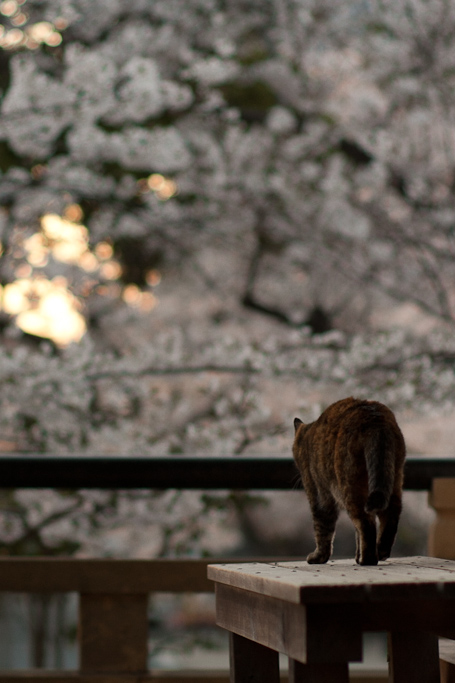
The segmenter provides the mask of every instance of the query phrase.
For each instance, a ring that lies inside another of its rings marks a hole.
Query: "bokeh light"
[[[37,49],[41,45],[46,45],[50,47],[56,47],[60,45],[62,41],[62,36],[60,32],[66,29],[68,25],[68,21],[62,17],[58,17],[53,22],[45,21],[41,21],[31,24],[27,24],[29,17],[25,8],[26,0],[4,0],[0,5],[0,14],[8,20],[10,24],[10,29],[0,24],[0,48],[7,50],[11,50],[22,48],[33,50]]]
[[[80,303],[69,291],[65,278],[58,277],[51,280],[44,278],[29,278],[19,279],[12,283],[5,285],[2,292],[2,307],[5,312],[16,317],[16,324],[24,332],[44,338],[52,339],[58,346],[65,346],[71,342],[80,341],[86,330],[86,324],[84,318],[79,311]]]
[[[20,230],[14,235],[12,255],[18,262],[14,269],[15,280],[1,288],[0,309],[15,318],[15,323],[22,331],[41,337],[51,339],[60,347],[80,340],[86,331],[86,324],[82,313],[83,300],[93,294],[113,298],[122,299],[124,303],[140,312],[148,312],[154,309],[158,303],[157,296],[132,284],[123,285],[119,281],[124,273],[120,262],[114,258],[114,247],[107,241],[101,241],[91,248],[88,230],[82,222],[84,217],[82,207],[74,202],[66,206],[62,216],[52,213],[44,214],[40,221],[40,231],[32,234]],[[71,280],[61,275],[49,280],[44,269],[50,265],[54,270],[56,262],[74,268],[67,273]],[[160,283],[161,275],[157,270],[147,272],[147,286],[154,287]],[[0,242],[0,256],[3,249]]]
[[[158,173],[154,173],[147,177],[138,180],[138,189],[139,193],[144,194],[151,191],[155,194],[156,197],[162,201],[167,201],[178,193],[178,186],[175,181]]]

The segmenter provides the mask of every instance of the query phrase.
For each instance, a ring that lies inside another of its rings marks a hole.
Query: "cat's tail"
[[[395,444],[392,438],[384,430],[374,430],[367,437],[364,451],[368,476],[368,488],[369,492],[365,507],[365,511],[369,513],[376,513],[385,510],[388,506],[393,487],[395,475]]]
[[[386,495],[381,491],[374,491],[369,494],[365,506],[365,511],[369,513],[376,513],[382,511],[386,509],[388,505],[388,499]]]

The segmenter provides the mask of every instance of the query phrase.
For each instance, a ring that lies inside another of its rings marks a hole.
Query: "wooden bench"
[[[349,683],[348,663],[362,658],[362,633],[368,631],[387,631],[389,644],[389,680],[395,683],[440,683],[438,635],[455,638],[455,562],[424,557],[393,560],[375,567],[358,567],[351,561],[335,561],[321,567],[303,562],[231,564],[211,565],[208,570],[210,579],[215,580],[217,623],[230,632],[231,676],[232,682],[257,681],[263,683],[278,683],[278,652],[284,652],[290,659],[289,678],[291,683]],[[453,674],[452,647],[447,658],[447,643],[441,645],[443,681],[447,683]]]
[[[441,683],[455,683],[455,642],[447,639],[442,638],[439,642],[440,671],[441,673]]]

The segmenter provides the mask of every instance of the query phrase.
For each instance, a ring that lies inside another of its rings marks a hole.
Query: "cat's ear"
[[[296,417],[294,420],[294,425],[295,431],[296,433],[300,425],[304,424],[303,423],[300,419]]]

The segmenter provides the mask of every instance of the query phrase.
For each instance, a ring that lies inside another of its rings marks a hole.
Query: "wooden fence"
[[[212,592],[212,586],[206,577],[206,564],[217,562],[217,557],[198,560],[134,560],[21,557],[2,557],[0,561],[0,592],[40,593],[76,592],[79,596],[78,636],[79,650],[79,670],[72,672],[35,670],[0,672],[0,683],[37,683],[45,680],[57,683],[83,682],[90,683],[228,683],[229,673],[151,671],[147,669],[147,643],[148,637],[147,604],[151,593]],[[61,458],[37,456],[1,456],[0,461],[0,480],[4,488],[143,488],[157,489],[174,488],[195,489],[288,490],[294,487],[296,469],[290,458],[128,458]],[[428,490],[430,503],[436,511],[436,519],[431,530],[428,551],[430,555],[455,559],[455,459],[408,458],[406,469],[405,488],[413,490]],[[384,673],[354,672],[350,678],[357,683],[386,683]]]

